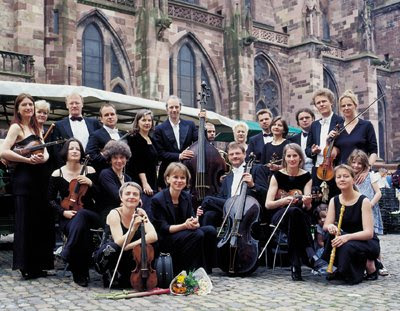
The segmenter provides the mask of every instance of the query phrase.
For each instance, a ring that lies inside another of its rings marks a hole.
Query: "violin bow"
[[[112,277],[109,286],[109,290],[111,290],[111,287],[113,283],[117,270],[125,248],[127,243],[127,240],[131,232],[133,227],[134,221],[132,221],[129,227],[123,244],[117,261]],[[137,214],[134,214],[133,217],[135,218]]]
[[[341,129],[340,130],[337,135],[341,134],[346,128],[346,127],[359,117],[359,116],[363,114],[375,103],[384,97],[385,97],[385,94],[383,94],[378,98],[377,98],[362,111],[359,113],[349,122]]]
[[[260,259],[266,249],[269,244],[269,243],[277,230],[279,226],[286,214],[289,208],[292,204],[295,199],[294,195],[291,200],[285,210],[278,222],[273,231],[271,235],[266,243],[259,256],[258,259]]]

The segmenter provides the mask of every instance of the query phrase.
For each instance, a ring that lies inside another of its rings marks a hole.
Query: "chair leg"
[[[66,262],[65,265],[65,267],[64,267],[62,276],[65,277],[66,272],[69,266],[69,263]]]

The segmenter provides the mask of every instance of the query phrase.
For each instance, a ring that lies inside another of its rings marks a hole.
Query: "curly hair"
[[[125,142],[119,141],[110,140],[105,146],[103,152],[103,156],[105,157],[106,161],[110,161],[112,157],[116,155],[120,155],[125,156],[127,160],[131,157],[132,153],[129,147]]]

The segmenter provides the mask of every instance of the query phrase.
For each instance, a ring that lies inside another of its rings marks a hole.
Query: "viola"
[[[224,160],[220,155],[219,151],[211,144],[210,144],[206,138],[205,129],[205,118],[200,116],[198,134],[198,140],[188,148],[196,155],[192,159],[184,160],[183,162],[188,168],[192,176],[191,183],[191,192],[193,196],[193,208],[196,209],[207,195],[212,195],[218,193],[220,185],[219,182],[221,176],[225,174],[226,168],[226,164]],[[201,110],[203,110],[209,96],[209,89],[204,81],[201,85],[202,89],[201,98],[200,102]]]
[[[304,195],[301,190],[297,189],[291,189],[290,191],[286,191],[282,189],[278,189],[277,194],[276,192],[275,200],[281,199],[289,196],[294,197],[294,202],[291,204],[296,205],[302,204],[302,199],[306,197],[306,198],[317,199],[322,197],[322,193],[313,193],[309,195]]]
[[[251,234],[251,229],[254,223],[258,221],[261,206],[256,199],[246,194],[247,190],[247,183],[243,182],[240,187],[240,194],[230,198],[225,202],[223,210],[224,214],[224,218],[223,227],[226,222],[225,232],[224,235],[217,245],[217,253],[220,260],[220,268],[231,275],[245,275],[254,271],[257,267],[258,245],[258,241],[253,238]],[[255,160],[255,156],[252,152],[249,157],[249,161],[246,163],[245,172],[250,173],[253,164]]]
[[[36,139],[38,140],[34,140],[27,144],[23,146],[16,144],[11,150],[20,155],[28,158],[33,154],[43,154],[45,148],[54,145],[63,143],[66,141],[65,139],[59,140],[54,141],[46,143],[42,143],[40,139]]]
[[[43,141],[46,141],[47,137],[50,135],[53,130],[55,126],[55,125],[56,124],[52,123],[46,132],[43,137]]]
[[[320,180],[325,181],[329,181],[333,179],[334,175],[334,166],[333,164],[335,159],[339,153],[339,149],[334,146],[334,138],[329,137],[331,138],[328,138],[328,143],[326,147],[324,148],[323,152],[323,156],[324,158],[322,163],[317,169],[317,176]],[[335,131],[340,134],[340,126],[338,123],[335,127]]]
[[[132,251],[134,260],[136,264],[135,268],[132,272],[130,278],[130,282],[133,289],[140,291],[151,290],[157,286],[157,275],[156,271],[151,264],[154,259],[154,249],[152,245],[146,244],[144,223],[143,220],[140,226],[141,234],[141,244],[135,246]]]
[[[72,210],[77,211],[83,208],[84,206],[82,199],[86,193],[89,187],[87,184],[81,184],[77,181],[76,177],[70,181],[69,188],[69,193],[68,197],[64,198],[61,203],[62,208],[66,210]],[[85,158],[82,168],[79,175],[83,175],[86,170],[87,165],[90,159],[89,155],[88,154]]]

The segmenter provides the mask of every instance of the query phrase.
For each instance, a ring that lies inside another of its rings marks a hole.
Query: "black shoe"
[[[80,286],[85,287],[89,286],[88,285],[88,277],[80,274],[74,273],[73,274],[73,281]]]
[[[291,271],[291,276],[293,281],[303,281],[301,273],[301,267],[292,266]]]
[[[48,273],[47,272],[42,270],[34,271],[30,271],[20,270],[22,276],[25,280],[34,279],[41,277],[47,277],[48,275]]]
[[[340,273],[336,271],[332,273],[328,273],[326,276],[326,280],[330,281],[335,280],[343,280],[343,279]]]
[[[370,281],[377,280],[378,278],[378,269],[377,269],[373,272],[368,274],[368,273],[364,276],[364,280]]]

